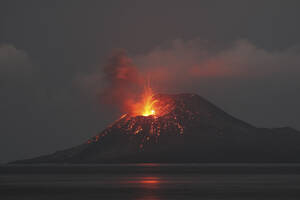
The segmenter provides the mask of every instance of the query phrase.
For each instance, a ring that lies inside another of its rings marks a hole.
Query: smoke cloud
[[[140,70],[152,74],[152,85],[157,92],[177,93],[190,92],[196,93],[203,96],[233,115],[239,118],[258,126],[268,127],[277,126],[288,126],[299,127],[298,119],[300,114],[300,110],[299,106],[300,98],[299,92],[300,88],[300,50],[299,46],[276,50],[269,50],[262,48],[247,40],[237,40],[225,46],[217,46],[211,43],[197,39],[188,41],[176,40],[165,46],[160,46],[155,48],[147,53],[134,56],[133,60]]]
[[[32,74],[32,65],[29,59],[27,54],[24,51],[16,49],[13,45],[6,44],[4,45],[0,45],[0,78],[3,84],[9,84],[13,81],[16,82],[24,81],[24,78],[28,79]]]
[[[137,98],[146,76],[151,77],[151,86],[155,93],[180,93],[193,92],[205,97],[214,103],[237,117],[256,125],[269,126],[276,124],[283,124],[298,127],[298,123],[290,119],[296,119],[300,112],[298,104],[300,97],[298,93],[300,82],[300,52],[298,46],[275,51],[270,51],[259,47],[247,40],[238,40],[226,46],[216,46],[208,42],[196,39],[190,41],[176,40],[166,45],[157,47],[146,53],[134,55],[129,58],[124,51],[119,51],[112,54],[106,66],[99,71],[86,76],[82,79],[87,89],[97,93],[102,102],[108,102],[123,112],[127,112],[128,105]],[[263,112],[258,115],[257,110]],[[288,119],[282,116],[289,116]],[[272,118],[268,117],[272,113]]]
[[[141,91],[143,89],[145,82],[145,77],[138,69],[134,64],[131,58],[129,58],[125,50],[119,49],[114,50],[108,58],[106,64],[101,68],[99,72],[91,75],[88,75],[83,78],[83,82],[87,88],[88,88],[99,98],[101,103],[118,109],[119,111],[128,113],[132,111],[132,107],[140,97]],[[102,87],[98,87],[100,84]]]
[[[279,51],[268,51],[258,47],[246,40],[238,40],[228,46],[217,48],[207,42],[202,42],[198,39],[189,41],[175,40],[167,47],[158,47],[151,51],[143,55],[136,55],[133,59],[137,65],[141,70],[151,74],[152,79],[158,90],[168,90],[172,88],[180,88],[180,92],[188,90],[196,84],[200,85],[205,82],[207,88],[214,85],[222,87],[224,81],[244,80],[271,79],[279,79],[290,74],[299,74],[300,70],[299,66],[300,62],[300,53],[298,48],[291,48]]]
[[[135,65],[133,64],[132,60],[128,57],[126,52],[123,50],[115,50],[109,58],[107,65],[103,68],[104,78],[107,84],[102,93],[100,93],[101,100],[114,106],[118,106],[118,108],[124,112],[130,112],[130,108],[136,100],[141,89],[144,81],[142,76]]]

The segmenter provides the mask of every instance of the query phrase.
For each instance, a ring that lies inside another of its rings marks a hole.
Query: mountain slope
[[[173,95],[159,94],[154,97],[158,101],[157,112],[161,114],[157,116],[135,116],[125,115],[121,118],[85,143],[70,149],[56,152],[53,154],[16,162],[14,163],[90,163],[135,162],[171,162],[175,163],[186,162],[296,162],[300,161],[298,155],[300,152],[298,145],[300,141],[300,133],[292,128],[269,129],[257,128],[233,117],[226,113],[198,95],[192,94],[183,94]]]

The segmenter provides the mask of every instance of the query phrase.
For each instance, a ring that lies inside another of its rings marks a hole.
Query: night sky
[[[300,1],[259,0],[255,1],[229,0],[225,1],[173,0],[156,1],[126,0],[105,1],[51,0],[47,1],[39,0],[33,1],[1,0],[0,5],[0,162],[4,162],[36,156],[67,148],[81,143],[104,128],[122,114],[115,109],[102,104],[98,94],[105,86],[101,69],[107,61],[108,56],[114,49],[123,48],[141,72],[153,72],[153,87],[156,92],[179,93],[193,92],[202,96],[234,116],[259,127],[276,127],[289,126],[300,129],[300,28],[299,24],[300,14]]]

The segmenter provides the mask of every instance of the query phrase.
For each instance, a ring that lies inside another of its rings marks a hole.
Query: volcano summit
[[[83,144],[63,151],[58,151],[53,154],[26,160],[17,161],[14,163],[115,163],[148,162],[175,163],[194,162],[299,162],[300,145],[300,132],[288,127],[275,129],[257,128],[231,116],[196,94],[179,94],[175,95],[159,94],[152,97],[155,104],[155,110],[145,116],[141,115],[137,115],[125,114],[118,120],[98,134],[93,137]]]

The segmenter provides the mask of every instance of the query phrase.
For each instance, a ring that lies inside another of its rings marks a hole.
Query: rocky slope
[[[27,160],[17,161],[14,163],[101,163],[148,162],[170,162],[174,163],[189,162],[299,162],[300,158],[298,155],[300,152],[300,132],[290,128],[269,129],[257,128],[233,117],[226,113],[198,95],[192,94],[182,94],[174,95],[158,94],[154,98],[158,100],[157,110],[158,116],[134,116],[126,115],[83,144],[67,150],[58,151],[53,154]]]

